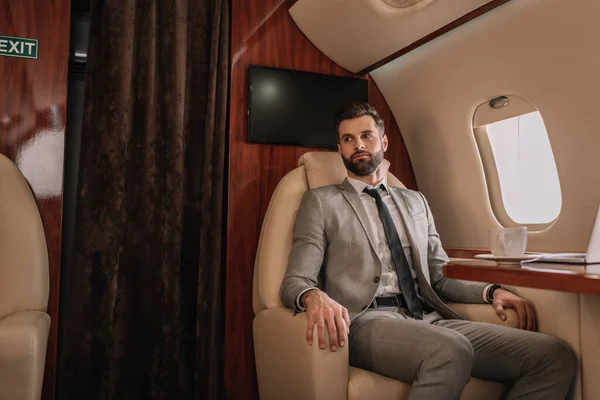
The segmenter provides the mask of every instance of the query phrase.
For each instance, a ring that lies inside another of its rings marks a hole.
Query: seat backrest
[[[253,281],[253,309],[255,314],[265,309],[283,306],[279,298],[279,289],[285,273],[292,244],[292,234],[297,210],[300,204],[303,193],[307,190],[331,184],[340,184],[347,176],[347,172],[339,154],[334,152],[307,152],[301,156],[298,162],[298,167],[284,176],[276,188],[271,199],[263,222],[255,261]],[[387,179],[390,186],[405,187],[395,176],[388,172]],[[384,159],[384,166],[387,172],[390,165],[388,161]]]
[[[46,311],[48,299],[49,285],[49,273],[47,247],[41,219],[35,200],[26,180],[14,163],[4,156],[0,154],[0,319],[21,311],[31,310]]]

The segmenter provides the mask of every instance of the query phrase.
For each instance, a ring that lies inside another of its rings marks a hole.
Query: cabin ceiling
[[[481,0],[308,0],[298,0],[290,9],[290,14],[299,28],[314,45],[327,56],[343,68],[355,73],[362,71],[451,23],[489,3],[503,3],[497,1]]]

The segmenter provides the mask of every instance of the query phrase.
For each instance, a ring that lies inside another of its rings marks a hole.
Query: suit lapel
[[[431,306],[439,311],[448,318],[462,319],[464,318],[447,306],[437,295],[431,286],[429,271],[428,267],[427,252],[428,243],[425,243],[425,254],[423,254],[421,245],[420,247],[417,239],[414,234],[417,230],[411,216],[408,206],[408,201],[405,195],[401,190],[391,187],[392,198],[400,211],[401,218],[404,224],[407,236],[411,245],[413,256],[413,261],[419,284],[421,288],[421,292],[425,299],[428,300]],[[425,240],[429,240],[426,236]]]
[[[359,195],[352,186],[346,178],[340,186],[341,192],[351,206],[353,210],[357,216],[364,230],[370,244],[374,252],[377,256],[379,260],[380,259],[377,251],[371,224],[365,210]]]
[[[424,266],[420,244],[415,237],[416,230],[409,211],[406,199],[401,191],[394,187],[391,187],[391,194],[394,201],[400,212],[400,215],[405,228],[406,235],[411,245],[411,249],[413,254],[413,260],[414,266],[418,276],[425,279],[430,284],[429,272]],[[421,274],[417,273],[421,271]],[[427,267],[426,262],[425,267]]]

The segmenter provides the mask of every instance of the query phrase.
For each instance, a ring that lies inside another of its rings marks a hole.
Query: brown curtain
[[[61,295],[61,316],[57,399],[215,399],[223,397],[223,371],[224,179],[229,61],[229,0],[92,0],[89,48],[72,267],[66,288]]]

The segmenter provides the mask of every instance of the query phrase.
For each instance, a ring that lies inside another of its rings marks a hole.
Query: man
[[[513,383],[508,399],[565,399],[576,371],[577,360],[570,348],[557,338],[536,332],[536,319],[532,304],[499,286],[448,279],[442,276],[442,265],[449,260],[442,247],[428,204],[420,192],[388,186],[382,158],[388,146],[383,122],[374,108],[365,103],[352,103],[338,111],[335,122],[339,152],[348,171],[348,177],[341,185],[331,185],[307,191],[304,195],[296,217],[292,252],[280,292],[281,301],[296,313],[306,311],[309,317],[306,335],[308,343],[312,345],[313,330],[316,323],[320,348],[324,349],[325,329],[329,335],[331,351],[349,344],[350,364],[405,382],[414,382],[408,399],[458,399],[471,376],[489,380]],[[492,303],[500,319],[506,320],[505,308],[514,308],[519,315],[520,330],[497,325],[465,321],[441,300],[464,303]],[[322,282],[322,289],[316,288],[319,276]]]

